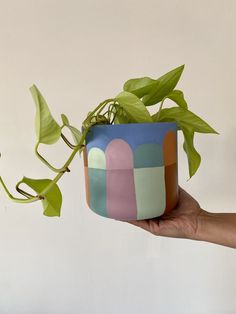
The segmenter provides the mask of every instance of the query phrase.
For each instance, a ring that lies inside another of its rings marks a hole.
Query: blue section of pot
[[[157,123],[136,123],[124,124],[102,125],[96,125],[92,126],[87,134],[86,139],[87,152],[93,147],[97,147],[105,151],[107,145],[112,139],[116,138],[120,138],[126,141],[131,147],[133,152],[137,146],[141,144],[154,143],[158,144],[162,146],[165,134],[170,130],[177,131],[177,124],[174,122],[159,122]]]

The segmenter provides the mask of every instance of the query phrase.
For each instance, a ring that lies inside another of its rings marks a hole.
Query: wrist
[[[236,213],[212,213],[202,210],[198,216],[197,228],[196,233],[194,239],[196,240],[209,242],[233,248],[236,248],[236,234],[235,230],[236,224]]]
[[[197,228],[194,239],[195,240],[203,241],[207,241],[211,222],[214,220],[215,214],[216,213],[210,213],[203,209],[202,208],[197,218]]]

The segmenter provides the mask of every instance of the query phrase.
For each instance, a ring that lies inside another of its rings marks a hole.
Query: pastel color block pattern
[[[177,148],[177,125],[173,122],[164,122],[160,123],[138,123],[106,125],[93,125],[86,137],[86,144],[83,151],[86,199],[87,205],[96,213],[105,217],[121,220],[134,220],[147,219],[160,216],[169,211],[176,205],[178,198]]]
[[[136,203],[135,190],[133,170],[133,153],[131,148],[128,143],[121,139],[113,139],[107,146],[105,152],[106,162],[106,166],[107,206],[107,210],[108,216],[118,220],[121,216],[124,219],[136,219],[137,215],[137,207]]]

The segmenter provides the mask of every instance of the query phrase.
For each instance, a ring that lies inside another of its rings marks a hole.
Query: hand
[[[177,206],[173,210],[168,213],[156,218],[141,220],[133,221],[125,221],[142,228],[143,229],[154,234],[154,235],[170,237],[181,238],[196,239],[197,235],[199,220],[199,216],[205,212],[200,206],[198,202],[189,194],[183,189],[179,186],[179,200]]]

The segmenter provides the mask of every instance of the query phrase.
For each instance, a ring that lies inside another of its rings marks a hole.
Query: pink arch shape
[[[131,148],[127,142],[121,139],[115,139],[108,143],[105,151],[106,159],[106,169],[132,169],[133,167],[133,153]]]
[[[106,183],[107,205],[107,209],[108,217],[121,220],[130,219],[137,219],[137,209],[135,193],[134,177],[133,168],[133,153],[131,148],[128,143],[121,139],[113,139],[108,145],[105,151],[106,165]]]

